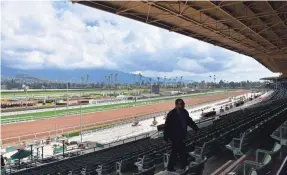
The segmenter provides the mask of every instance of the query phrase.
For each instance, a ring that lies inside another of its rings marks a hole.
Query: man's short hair
[[[176,105],[180,102],[184,104],[184,100],[182,99],[176,99],[175,102]]]

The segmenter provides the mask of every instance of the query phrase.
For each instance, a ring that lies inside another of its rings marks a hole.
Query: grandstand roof
[[[87,1],[73,0],[71,1],[126,17],[159,27],[188,36],[252,57],[269,69],[274,72],[281,72],[287,75],[287,1],[232,1],[183,1],[179,2],[161,1]]]
[[[259,79],[262,80],[286,80],[287,78],[287,76],[278,76],[276,77],[266,77]]]

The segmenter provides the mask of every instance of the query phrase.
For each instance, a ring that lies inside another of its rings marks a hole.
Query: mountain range
[[[82,80],[81,76],[82,77],[86,80],[88,74],[88,82],[102,82],[107,81],[104,76],[107,76],[111,74],[116,75],[114,74],[118,74],[117,82],[120,83],[134,83],[134,74],[130,73],[127,73],[113,70],[95,69],[86,68],[84,69],[64,69],[48,68],[44,69],[24,70],[19,69],[3,66],[1,66],[1,78],[4,79],[11,79],[15,78],[19,79],[25,79],[25,78],[30,80],[32,79],[44,81],[59,81],[72,82],[76,82],[80,83]],[[147,77],[142,76],[142,80],[147,81],[149,77]],[[138,83],[139,81],[139,77],[137,74],[135,79]],[[158,81],[154,77],[153,80]]]

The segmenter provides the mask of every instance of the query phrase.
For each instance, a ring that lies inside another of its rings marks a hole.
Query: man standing
[[[185,137],[186,139],[187,130],[187,126],[191,127],[193,130],[197,131],[198,129],[197,125],[194,122],[189,116],[188,112],[185,108],[185,104],[183,100],[178,98],[175,102],[175,108],[168,113],[167,116],[165,123],[164,130],[164,140],[166,143],[171,140],[172,146],[172,151],[169,160],[167,171],[174,171],[174,167],[177,159],[177,154],[179,154],[181,166],[180,168],[183,170],[186,168],[187,163],[187,159],[186,146],[184,142]]]

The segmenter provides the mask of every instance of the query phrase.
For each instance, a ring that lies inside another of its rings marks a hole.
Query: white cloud
[[[215,59],[210,57],[206,57],[206,58],[199,60],[199,62],[204,63],[208,63],[215,62]]]
[[[194,79],[204,79],[210,75],[216,74],[219,79],[241,80],[245,79],[256,80],[263,76],[273,75],[273,74],[253,59],[200,41],[155,27],[81,5],[73,4],[69,1],[56,2],[46,1],[36,2],[34,1],[16,2],[2,2],[2,21],[1,25],[2,29],[1,33],[2,43],[2,62],[11,66],[24,69],[55,67],[67,69],[72,68],[101,68],[114,69],[127,72],[140,72],[146,76],[165,76],[170,77],[181,76]],[[230,78],[231,75],[236,78]]]
[[[177,64],[178,67],[185,71],[198,72],[204,72],[207,70],[197,61],[192,59],[184,58],[179,58]]]

